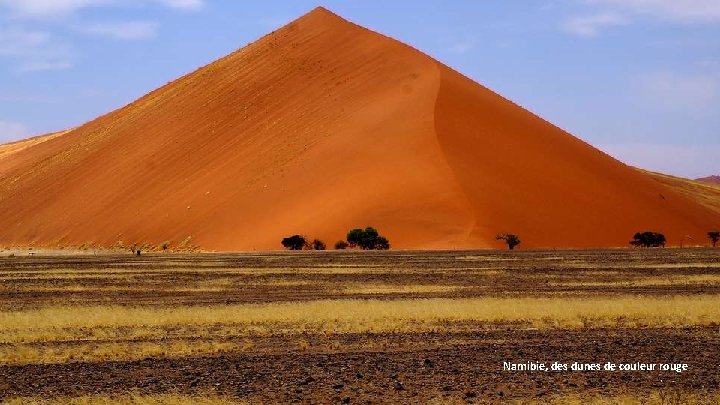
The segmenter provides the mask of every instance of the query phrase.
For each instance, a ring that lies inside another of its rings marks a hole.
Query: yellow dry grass
[[[560,264],[560,267],[576,269],[590,269],[594,268],[626,270],[639,269],[667,269],[708,268],[715,268],[720,269],[720,262],[710,263],[690,263],[686,262],[680,263],[638,263],[611,264],[597,263],[577,261],[568,261]]]
[[[653,286],[671,286],[675,285],[679,286],[694,285],[714,286],[720,283],[720,274],[716,275],[687,275],[683,276],[675,275],[648,277],[644,277],[633,279],[598,281],[555,281],[547,283],[552,286],[575,287],[598,287],[619,286],[630,287]]]
[[[364,294],[368,295],[389,294],[402,294],[413,293],[417,294],[444,293],[458,291],[467,288],[463,286],[449,285],[404,285],[382,284],[358,284],[344,287],[342,290],[345,294]]]
[[[140,327],[162,328],[183,325],[205,325],[240,324],[249,325],[284,324],[315,328],[327,332],[385,332],[412,327],[415,323],[466,321],[493,322],[521,321],[535,323],[547,318],[557,321],[561,327],[582,327],[581,319],[593,319],[604,325],[602,320],[623,317],[651,326],[689,326],[720,322],[720,295],[697,295],[664,297],[634,296],[591,298],[490,298],[382,300],[327,300],[299,302],[211,306],[151,307],[92,306],[86,307],[51,307],[22,311],[0,312],[0,327],[4,336],[6,331],[79,328],[107,328]]]
[[[465,299],[421,299],[388,301],[376,300],[325,300],[305,302],[256,304],[200,307],[151,308],[135,307],[53,307],[27,311],[0,313],[0,326],[7,329],[44,326],[65,328],[70,327],[92,327],[97,326],[118,327],[139,325],[161,327],[171,325],[199,324],[312,323],[316,322],[352,325],[359,328],[363,321],[381,325],[391,320],[402,321],[468,321],[530,321],[551,317],[565,322],[567,326],[578,325],[577,320],[582,317],[599,319],[620,316],[653,322],[658,326],[675,326],[672,321],[685,320],[689,322],[679,325],[694,325],[699,323],[720,321],[720,295],[699,295],[695,296],[650,297],[635,296],[594,298],[487,298]],[[341,328],[340,331],[359,332],[365,331]]]
[[[658,182],[670,187],[675,191],[686,196],[711,209],[720,214],[720,186],[710,184],[649,171],[643,170],[639,170],[648,175]],[[704,244],[708,241],[705,240],[701,242]]]
[[[217,325],[240,325],[259,333],[270,332],[287,328],[292,331],[317,331],[329,333],[410,331],[433,329],[450,322],[524,322],[532,326],[569,328],[614,326],[620,317],[628,326],[694,326],[720,323],[720,295],[696,295],[692,296],[632,296],[585,298],[498,298],[367,300],[325,300],[302,302],[210,306],[146,307],[96,306],[80,307],[64,306],[18,311],[0,312],[0,343],[14,343],[19,336],[42,336],[46,339],[52,339],[56,332],[70,329],[139,328],[207,327]]]
[[[165,394],[151,395],[133,394],[129,394],[109,396],[91,395],[79,397],[70,397],[50,399],[27,397],[13,398],[5,401],[4,404],[9,405],[238,405],[247,404],[245,402],[212,394],[207,394],[195,396],[189,396],[177,394]]]

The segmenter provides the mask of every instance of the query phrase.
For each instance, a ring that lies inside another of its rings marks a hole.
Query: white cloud
[[[720,154],[720,145],[674,145],[630,143],[622,144],[608,144],[598,146],[604,151],[626,163],[633,166],[669,174],[691,178],[720,174],[720,165],[717,158]]]
[[[59,16],[71,14],[83,8],[96,6],[108,3],[111,0],[0,0],[0,5],[4,6],[12,10],[18,17],[44,17]]]
[[[181,9],[193,10],[201,8],[204,6],[204,0],[154,0],[157,2],[165,5],[169,7]]]
[[[73,65],[70,48],[56,32],[58,28],[67,29],[122,40],[138,40],[156,37],[158,28],[157,23],[146,21],[108,22],[110,23],[91,22],[81,26],[73,26],[71,22],[79,19],[70,17],[84,9],[104,7],[109,8],[117,8],[140,7],[153,4],[175,9],[188,10],[195,10],[203,6],[205,0],[0,0],[0,53],[0,57],[12,59],[18,71],[25,72],[66,69]],[[28,21],[33,19],[50,20],[60,20],[59,25],[56,21],[51,26],[45,21],[48,31],[40,31],[23,28],[37,23]],[[53,27],[55,35],[50,35],[49,27]],[[15,28],[6,28],[7,23],[12,24]],[[9,9],[10,13],[5,15],[5,11]]]
[[[7,58],[15,62],[17,70],[23,72],[30,72],[34,71],[66,69],[72,66],[70,59],[70,51],[68,47],[61,43],[53,42],[51,36],[46,32],[13,27],[5,29],[0,28],[0,58]]]
[[[37,47],[45,45],[49,39],[49,33],[38,31],[25,30],[17,28],[10,28],[6,29],[0,28],[0,56],[21,56],[33,52]]]
[[[171,8],[189,10],[195,10],[201,8],[204,4],[204,0],[127,0],[123,1],[119,0],[0,0],[0,5],[13,11],[16,17],[25,18],[50,18],[67,16],[87,8],[110,6],[127,6],[140,5],[150,3],[156,3]]]
[[[566,31],[575,35],[586,37],[593,37],[597,35],[601,29],[606,27],[623,25],[627,23],[626,18],[617,13],[609,12],[586,16],[575,16],[571,17],[564,23],[563,28]]]
[[[705,110],[717,108],[720,103],[720,73],[684,74],[673,72],[662,71],[650,73],[639,78],[641,86],[648,103],[668,109],[692,112],[701,112]]]
[[[128,22],[117,22],[95,23],[80,27],[79,30],[85,33],[106,36],[116,39],[123,40],[136,40],[152,38],[157,35],[158,23],[147,21],[130,21]]]
[[[471,50],[473,49],[473,45],[470,41],[466,41],[464,42],[459,42],[450,46],[449,50],[451,53],[460,54],[465,54]]]
[[[0,140],[6,141],[20,138],[28,136],[30,132],[28,127],[22,123],[14,122],[0,121]]]
[[[67,60],[55,60],[50,59],[46,60],[29,61],[22,63],[18,68],[18,72],[35,72],[55,70],[63,70],[68,69],[72,67],[72,63]]]
[[[720,1],[716,0],[589,0],[589,3],[608,6],[617,10],[622,10],[638,14],[648,15],[665,19],[688,23],[699,22],[703,23],[714,22],[720,22]]]

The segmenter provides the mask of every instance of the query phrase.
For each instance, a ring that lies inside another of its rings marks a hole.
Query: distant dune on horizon
[[[720,185],[720,175],[713,175],[709,176],[696,179],[696,181],[704,182],[707,183]]]
[[[134,102],[67,132],[0,153],[0,245],[73,246],[89,243],[109,247],[117,242],[158,244],[188,242],[208,250],[279,250],[282,237],[299,233],[334,244],[352,228],[373,225],[389,238],[395,249],[500,248],[495,235],[512,231],[523,240],[521,248],[625,247],[634,232],[652,230],[665,233],[670,243],[720,227],[720,212],[666,183],[628,166],[411,47],[347,21],[323,8],[318,8],[282,28],[229,55],[152,92]]]

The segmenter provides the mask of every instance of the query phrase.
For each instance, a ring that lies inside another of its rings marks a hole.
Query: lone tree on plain
[[[347,237],[347,242],[350,247],[358,247],[364,250],[386,250],[390,249],[390,244],[388,239],[380,235],[377,230],[371,227],[368,227],[364,229],[354,229],[348,232]]]
[[[326,250],[327,247],[325,243],[322,241],[318,239],[314,239],[312,243],[312,246],[313,250]]]
[[[496,236],[497,241],[498,240],[504,240],[508,246],[509,250],[514,250],[515,247],[521,243],[521,241],[517,235],[513,234],[509,234],[505,233],[507,234],[500,234]]]
[[[666,238],[664,234],[655,232],[645,231],[647,232],[639,232],[635,234],[633,240],[629,243],[634,246],[650,248],[651,247],[665,247],[666,243]]]
[[[720,240],[720,231],[711,231],[707,233],[708,237],[709,238],[711,242],[713,247],[717,247],[717,244]]]
[[[301,250],[310,246],[304,237],[300,235],[294,235],[289,237],[283,238],[282,242],[281,242],[283,246],[287,249],[292,250]]]

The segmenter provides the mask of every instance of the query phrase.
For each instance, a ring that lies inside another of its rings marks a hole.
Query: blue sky
[[[179,76],[243,46],[321,4],[348,19],[416,47],[590,143],[633,165],[689,177],[720,174],[720,0],[458,0],[454,1],[402,0],[252,1],[238,0],[0,0],[0,142],[75,126],[121,106]]]

